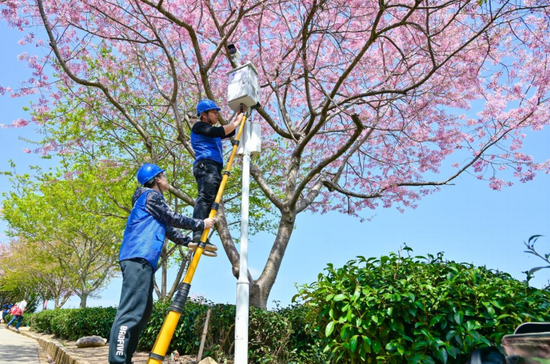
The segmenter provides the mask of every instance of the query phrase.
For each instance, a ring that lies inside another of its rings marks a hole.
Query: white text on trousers
[[[124,349],[125,335],[127,330],[127,326],[120,326],[120,328],[117,341],[117,349],[116,353],[117,357],[119,354],[120,356],[124,355]]]

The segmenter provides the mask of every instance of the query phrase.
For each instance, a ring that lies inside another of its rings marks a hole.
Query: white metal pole
[[[237,287],[236,317],[235,330],[235,364],[248,364],[248,338],[249,316],[249,291],[248,268],[248,233],[249,211],[249,195],[250,173],[250,151],[245,142],[249,139],[251,128],[251,122],[247,119],[243,133],[247,133],[244,139],[243,152],[242,202],[241,233],[240,266]]]

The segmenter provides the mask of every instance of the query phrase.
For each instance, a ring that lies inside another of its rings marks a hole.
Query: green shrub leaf
[[[328,323],[325,329],[325,336],[328,337],[331,335],[334,330],[334,329],[336,322],[332,321]]]

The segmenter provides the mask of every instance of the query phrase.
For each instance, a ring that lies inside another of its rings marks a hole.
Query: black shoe
[[[204,251],[215,252],[218,250],[217,246],[211,243],[207,240]],[[196,250],[200,242],[201,241],[193,240],[188,244],[188,248],[194,251],[195,250]]]

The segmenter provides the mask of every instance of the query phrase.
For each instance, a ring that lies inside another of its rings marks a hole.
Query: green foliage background
[[[302,287],[295,299],[302,299],[304,303],[295,303],[285,308],[277,307],[272,311],[251,308],[249,322],[249,363],[323,363],[465,363],[475,348],[499,345],[502,337],[513,332],[522,322],[539,321],[550,321],[550,293],[514,279],[507,274],[468,264],[444,260],[443,254],[411,257],[393,253],[379,258],[358,257],[338,269],[329,263],[325,274],[320,274],[316,282]],[[230,361],[234,351],[234,337],[235,305],[216,304],[203,300],[188,300],[168,350],[177,350],[181,354],[197,354],[207,312],[212,311],[205,343],[204,356],[211,356],[219,362]],[[33,330],[54,334],[60,338],[75,340],[82,336],[97,335],[107,338],[116,313],[115,308],[87,308],[79,309],[44,311],[29,318]],[[169,309],[169,303],[156,302],[150,321],[141,336],[138,349],[148,351],[152,348]]]
[[[506,273],[492,271],[484,267],[475,267],[469,264],[444,261],[442,253],[432,256],[404,257],[393,253],[379,258],[358,258],[348,262],[343,268],[336,268],[329,263],[326,274],[320,274],[317,282],[302,287],[298,296],[311,309],[309,319],[325,352],[329,353],[332,361],[347,363],[448,363],[465,363],[470,352],[479,347],[499,344],[503,335],[513,333],[516,327],[526,321],[550,321],[550,293],[546,290],[539,290],[514,279]],[[404,251],[412,252],[407,246]]]

